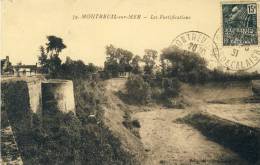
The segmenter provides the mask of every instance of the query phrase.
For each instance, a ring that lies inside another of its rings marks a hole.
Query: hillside
[[[141,142],[140,139],[130,132],[123,124],[125,114],[133,109],[132,107],[125,104],[115,95],[116,92],[124,88],[125,79],[112,79],[106,81],[106,96],[108,100],[106,106],[103,107],[104,111],[104,122],[114,135],[120,139],[122,144],[122,149],[134,156],[134,158],[133,162],[129,162],[129,164],[137,164],[141,162],[144,158],[144,150]]]

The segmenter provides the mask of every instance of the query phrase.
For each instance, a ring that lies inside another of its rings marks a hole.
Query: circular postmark
[[[260,61],[260,46],[258,42],[258,45],[247,45],[227,46],[223,46],[223,41],[222,34],[220,29],[218,29],[214,35],[213,39],[214,41],[217,45],[219,51],[218,55],[215,56],[220,64],[223,66],[228,70],[235,71],[244,71],[252,68],[257,65]],[[260,34],[258,29],[258,31],[258,38]]]
[[[189,32],[185,32],[179,35],[172,41],[171,46],[176,46],[181,49],[198,54],[199,55],[203,58],[204,58],[207,63],[207,66],[209,69],[213,69],[218,67],[219,65],[217,60],[216,60],[219,53],[217,46],[211,38],[210,36],[204,33],[197,31],[187,31]]]

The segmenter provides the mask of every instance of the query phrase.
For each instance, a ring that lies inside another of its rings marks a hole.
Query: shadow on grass
[[[241,104],[248,103],[260,103],[260,98],[255,97],[251,96],[250,97],[234,98],[227,99],[223,99],[215,100],[207,101],[207,103],[220,104],[238,104],[243,103]]]
[[[260,130],[236,123],[205,113],[195,113],[186,116],[178,121],[188,124],[197,129],[205,136],[209,139],[225,147],[230,149],[238,154],[242,158],[246,160],[251,164],[256,163],[260,158]]]
[[[162,106],[166,108],[173,108],[180,109],[184,109],[186,103],[183,102],[183,100],[177,99],[170,99],[165,97],[159,96],[154,96],[149,100],[144,101],[140,100],[137,99],[132,97],[121,91],[119,91],[115,93],[116,96],[122,100],[125,104],[132,105],[154,105],[154,103],[155,103]]]
[[[134,105],[144,105],[149,104],[149,101],[147,101],[137,100],[137,99],[132,97],[125,93],[121,91],[119,91],[115,93],[116,96],[122,100],[125,104]]]

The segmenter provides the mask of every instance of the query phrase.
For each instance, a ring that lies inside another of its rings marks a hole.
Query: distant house
[[[15,74],[19,76],[19,75],[23,74],[21,75],[27,76],[31,76],[32,74],[32,73],[36,75],[37,73],[38,68],[37,67],[37,62],[36,65],[17,65],[13,66],[14,72]]]
[[[6,59],[1,59],[1,72],[2,76],[4,74],[13,74],[12,64],[9,59],[9,56],[6,56]]]
[[[26,76],[31,76],[33,74],[37,75],[35,74],[38,72],[39,68],[37,67],[37,63],[34,65],[21,65],[23,64],[12,65],[12,64],[9,59],[9,56],[6,56],[6,59],[1,59],[1,75],[5,75],[10,76],[14,75],[19,76],[21,75]]]
[[[129,72],[120,72],[119,75],[120,78],[127,78],[132,74]]]

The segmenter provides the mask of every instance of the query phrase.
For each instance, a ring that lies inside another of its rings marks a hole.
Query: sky
[[[63,60],[68,56],[75,60],[80,59],[87,63],[91,62],[96,64],[102,66],[105,60],[105,46],[111,44],[115,46],[129,50],[141,56],[144,54],[144,49],[154,49],[159,52],[164,48],[169,46],[175,37],[184,32],[193,30],[202,32],[212,37],[221,26],[221,20],[220,1],[216,0],[188,0],[184,1],[176,0],[108,0],[54,0],[2,0],[1,7],[2,26],[1,27],[2,37],[1,48],[1,58],[9,56],[12,63],[36,64],[39,53],[39,47],[47,42],[46,36],[50,35],[54,35],[62,38],[67,48],[63,50],[60,55]],[[137,20],[105,20],[99,19],[95,20],[87,19],[81,19],[73,20],[73,16],[80,16],[83,14],[92,14],[92,13],[125,15],[132,14],[139,14],[149,18]],[[191,19],[183,20],[158,20],[150,19],[151,15],[161,15],[159,14],[168,15],[187,16]],[[259,64],[252,69],[260,71]]]

